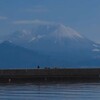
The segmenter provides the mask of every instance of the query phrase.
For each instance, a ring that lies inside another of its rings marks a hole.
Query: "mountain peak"
[[[62,24],[58,24],[55,30],[54,34],[56,34],[56,36],[68,38],[74,39],[79,38],[83,38],[83,36],[81,35],[73,29],[69,27],[66,27],[66,26]]]

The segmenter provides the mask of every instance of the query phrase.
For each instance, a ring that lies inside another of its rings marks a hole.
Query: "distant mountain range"
[[[9,67],[7,68],[13,67],[17,68],[26,67],[33,67],[38,65],[42,66],[63,67],[99,67],[100,65],[100,44],[98,44],[88,39],[71,28],[67,27],[62,24],[58,24],[46,22],[36,21],[33,24],[33,28],[30,30],[23,30],[17,31],[10,35],[5,39],[6,41],[0,44],[0,67]]]

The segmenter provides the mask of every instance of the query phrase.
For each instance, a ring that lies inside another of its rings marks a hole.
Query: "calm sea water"
[[[53,84],[47,83],[34,83],[30,84],[32,83],[28,83],[26,84],[0,84],[0,100],[100,100],[100,83],[51,83]]]

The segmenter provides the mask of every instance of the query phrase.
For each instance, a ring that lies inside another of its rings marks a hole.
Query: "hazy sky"
[[[100,43],[100,0],[0,0],[0,36],[7,34],[9,34],[17,30],[27,28],[31,28],[32,26],[31,20],[40,20],[56,22],[65,24],[67,26],[71,27],[82,34],[95,41]],[[21,22],[24,22],[24,24],[21,24]]]

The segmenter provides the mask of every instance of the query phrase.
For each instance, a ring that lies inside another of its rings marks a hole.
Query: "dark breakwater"
[[[47,69],[43,69],[37,68],[39,69],[12,69],[0,70],[0,82],[30,82],[41,81],[39,82],[44,81],[99,81],[100,79],[100,69],[98,68],[77,68],[73,69],[75,68],[69,69],[51,69],[45,68]]]

